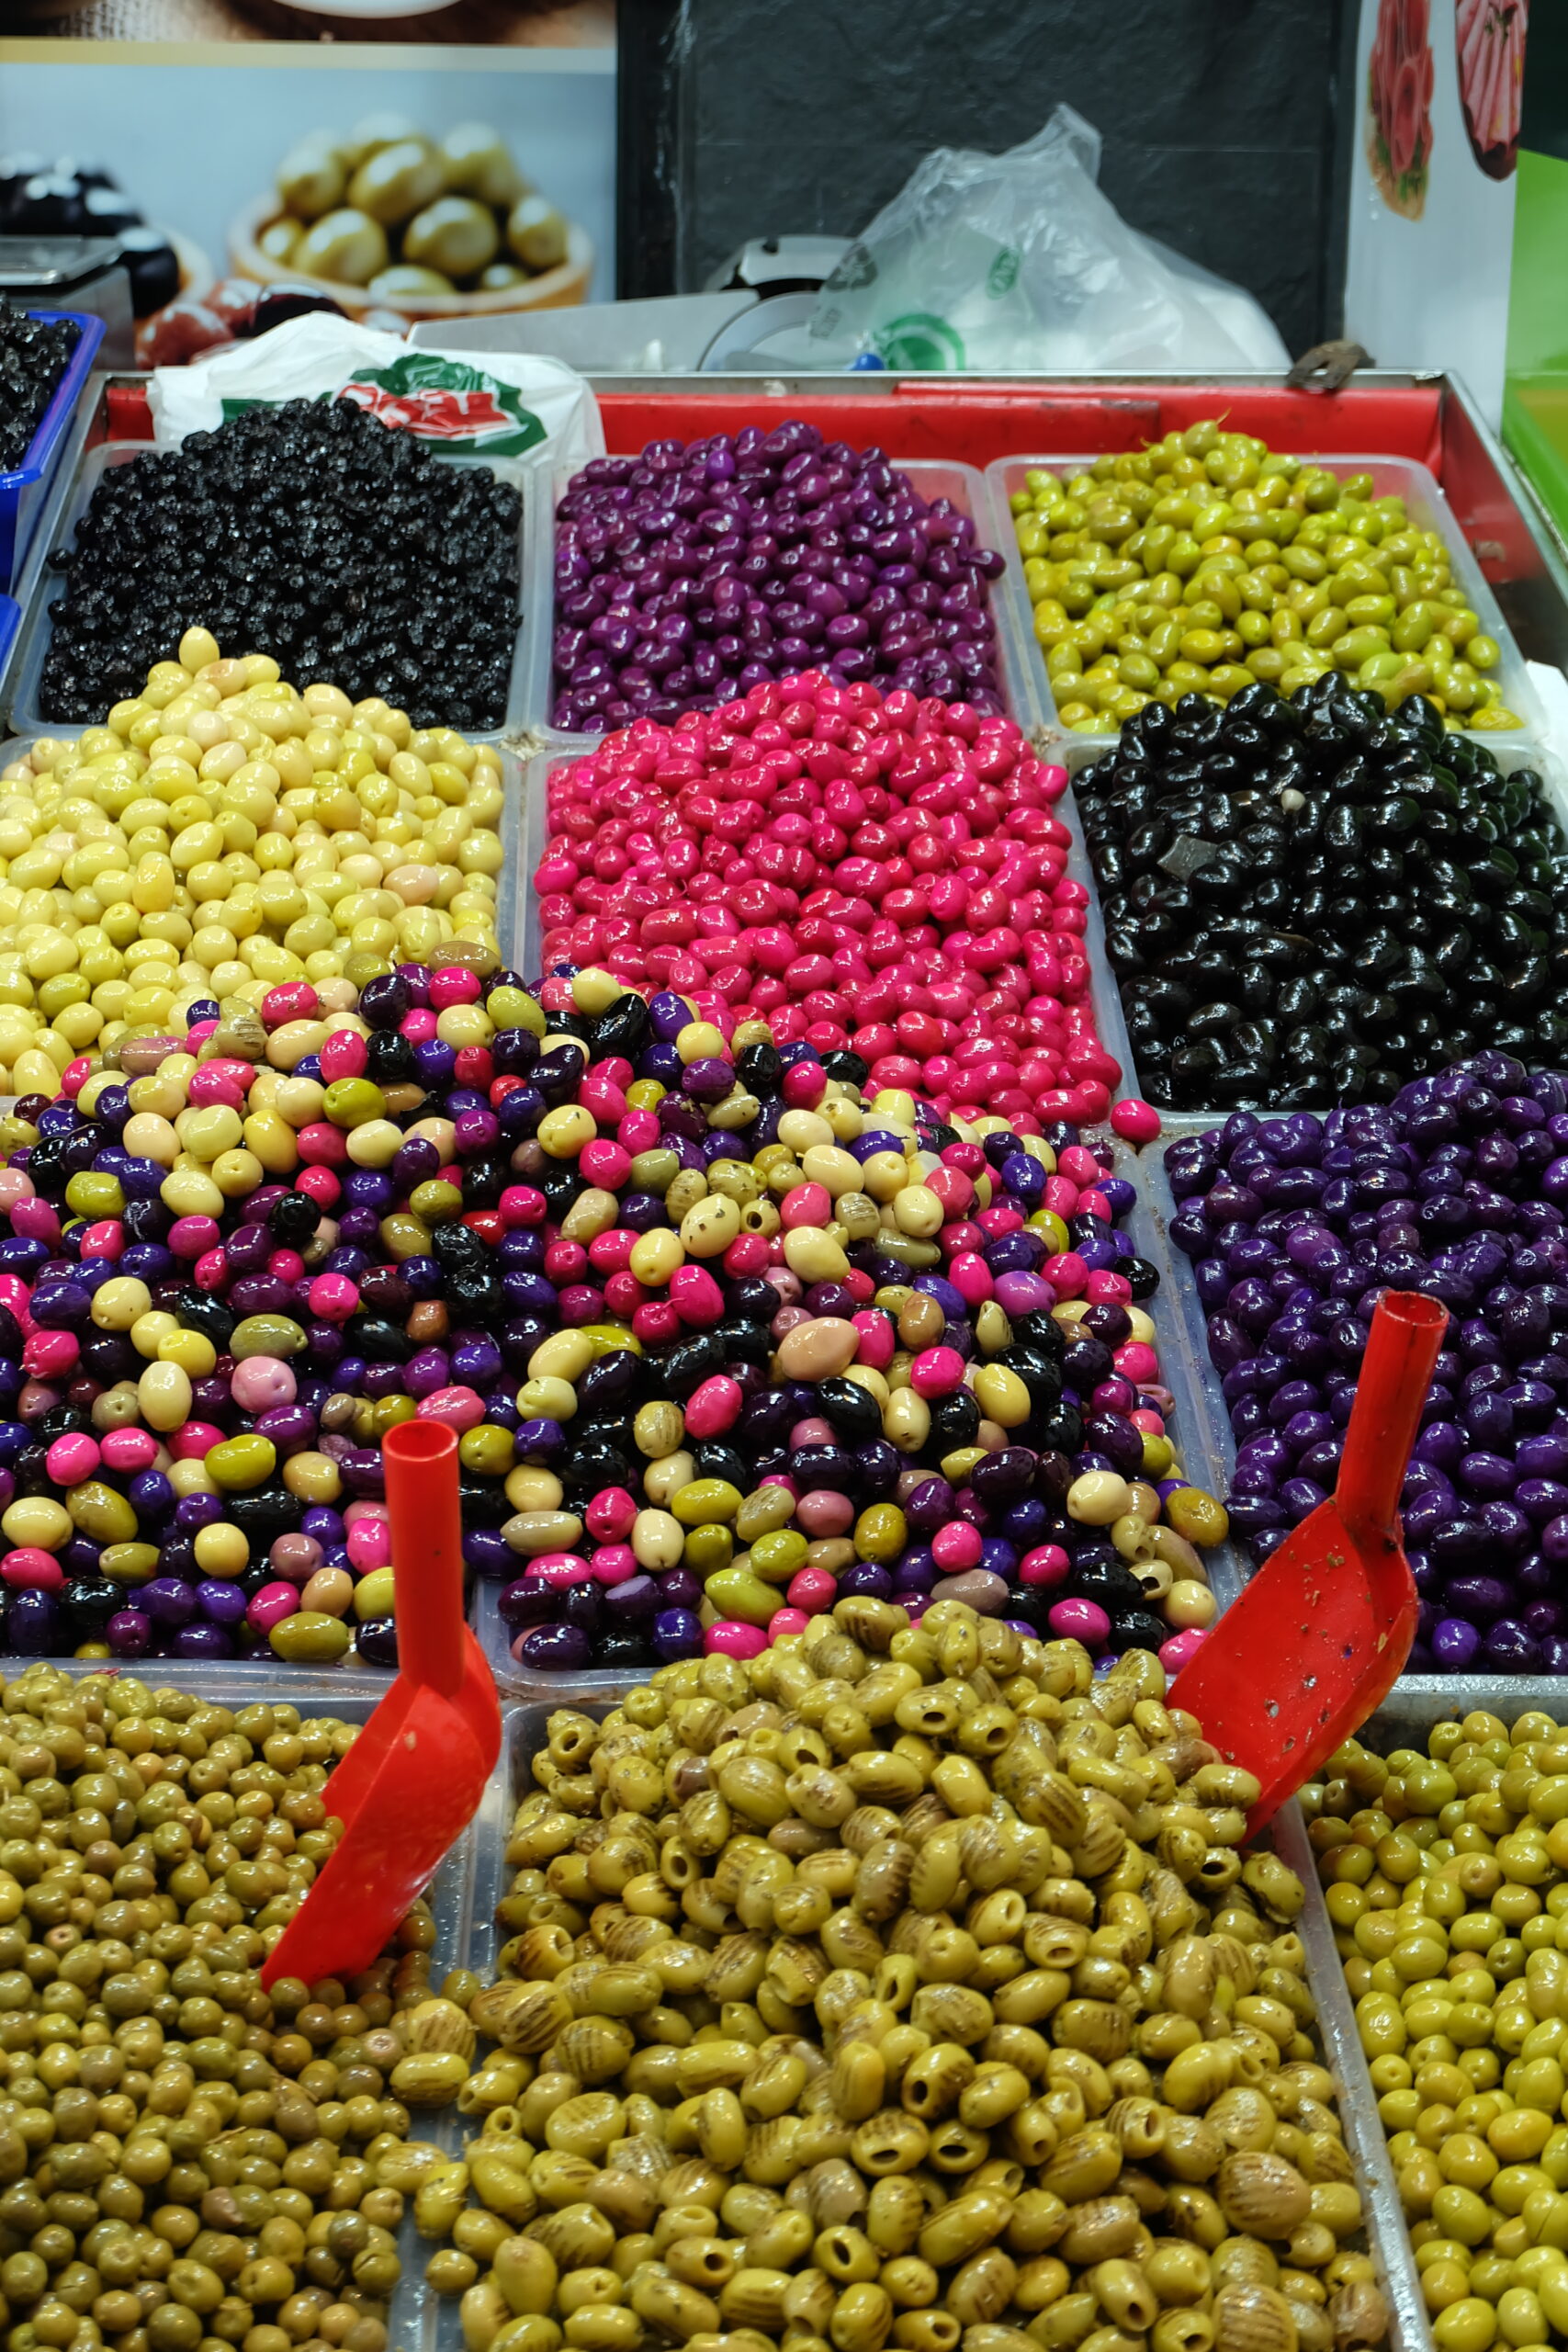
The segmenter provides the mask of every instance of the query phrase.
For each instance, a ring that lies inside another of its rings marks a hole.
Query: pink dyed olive
[[[994,1295],[994,1281],[989,1269],[977,1252],[963,1251],[955,1254],[948,1265],[946,1276],[968,1306],[978,1306]]]
[[[1057,1171],[1081,1187],[1097,1183],[1104,1171],[1092,1151],[1081,1144],[1071,1144],[1064,1147],[1057,1156]]]
[[[788,1435],[788,1444],[793,1449],[814,1445],[837,1445],[838,1435],[831,1423],[818,1417],[806,1417],[793,1424]]]
[[[38,1546],[20,1546],[11,1550],[0,1558],[0,1577],[11,1589],[58,1590],[62,1589],[66,1581],[64,1571],[53,1555]]]
[[[587,1506],[584,1518],[588,1531],[602,1544],[620,1544],[629,1535],[636,1521],[638,1506],[631,1494],[624,1487],[608,1487],[600,1490]]]
[[[852,1327],[861,1335],[857,1361],[871,1369],[883,1372],[891,1362],[897,1347],[896,1330],[891,1317],[880,1312],[874,1314],[861,1312],[852,1318]]]
[[[262,1355],[244,1358],[236,1364],[231,1378],[231,1390],[234,1402],[245,1411],[256,1415],[296,1401],[298,1391],[297,1376],[288,1363],[277,1358]]]
[[[936,1346],[920,1351],[911,1362],[909,1375],[910,1385],[918,1396],[927,1399],[948,1395],[963,1386],[965,1371],[964,1360],[955,1350],[945,1346]]]
[[[484,1401],[472,1387],[459,1384],[437,1389],[419,1401],[416,1409],[419,1418],[437,1421],[462,1432],[478,1426],[487,1417]]]
[[[1084,1295],[1091,1304],[1111,1303],[1124,1305],[1131,1303],[1133,1295],[1131,1285],[1125,1277],[1107,1269],[1090,1270],[1085,1284]]]
[[[170,1229],[166,1245],[176,1257],[195,1261],[219,1246],[221,1238],[220,1227],[216,1220],[206,1215],[194,1215],[178,1218]]]
[[[351,1563],[362,1573],[391,1565],[391,1541],[389,1526],[384,1521],[362,1520],[346,1528],[345,1547]]]
[[[340,1030],[331,1034],[321,1047],[320,1057],[322,1084],[362,1077],[367,1066],[367,1040],[355,1031]]]
[[[258,1632],[266,1633],[288,1617],[299,1612],[300,1606],[299,1591],[292,1583],[276,1582],[265,1586],[251,1599],[246,1611],[246,1623]]]
[[[1087,1282],[1089,1270],[1083,1259],[1075,1251],[1068,1251],[1048,1259],[1041,1270],[1060,1302],[1082,1296]]]
[[[978,1528],[964,1520],[953,1520],[936,1531],[930,1539],[933,1563],[950,1576],[978,1567],[982,1554],[982,1539]]]
[[[802,1567],[791,1579],[786,1589],[786,1600],[791,1608],[810,1615],[818,1614],[830,1606],[836,1595],[837,1588],[835,1577],[826,1569]]]
[[[270,1031],[293,1021],[313,1019],[320,1011],[320,1001],[315,989],[305,981],[280,984],[270,989],[264,998],[260,1009],[262,1021]]]
[[[587,1144],[580,1155],[578,1164],[581,1174],[591,1185],[617,1192],[625,1185],[631,1165],[631,1154],[615,1139],[600,1136]]]
[[[824,1185],[808,1182],[797,1186],[785,1196],[780,1211],[781,1221],[786,1230],[802,1227],[823,1227],[830,1222],[832,1216],[832,1199]]]
[[[1158,1657],[1168,1674],[1174,1675],[1188,1663],[1207,1638],[1207,1631],[1197,1628],[1189,1628],[1174,1635],[1160,1646]]]
[[[628,1581],[641,1571],[631,1546],[624,1543],[602,1544],[593,1553],[590,1566],[593,1578],[606,1587],[613,1587]]]
[[[100,1450],[103,1462],[113,1472],[133,1474],[151,1467],[157,1457],[158,1444],[152,1433],[141,1428],[128,1427],[107,1432],[101,1441]]]
[[[429,1005],[436,1013],[450,1007],[472,1003],[478,1001],[481,992],[481,984],[478,975],[461,967],[452,966],[431,971],[427,984]]]
[[[45,1459],[46,1474],[56,1485],[68,1487],[93,1476],[99,1465],[101,1452],[99,1445],[85,1432],[61,1436],[50,1445]]]
[[[1021,1584],[1033,1587],[1053,1587],[1065,1581],[1071,1565],[1068,1553],[1060,1545],[1049,1544],[1035,1548],[1025,1554],[1020,1564],[1019,1574]]]
[[[325,1273],[316,1277],[310,1286],[308,1296],[310,1315],[330,1324],[345,1321],[357,1311],[360,1302],[360,1294],[355,1284],[345,1275],[339,1273]]]
[[[761,1654],[769,1645],[769,1634],[761,1627],[737,1621],[720,1621],[707,1628],[704,1637],[705,1654],[725,1656],[739,1659],[749,1659]]]
[[[1085,1599],[1065,1599],[1054,1603],[1047,1617],[1052,1633],[1060,1638],[1077,1639],[1091,1649],[1100,1647],[1109,1639],[1111,1622],[1108,1614],[1099,1604]]]
[[[800,1497],[795,1508],[795,1518],[799,1528],[814,1540],[833,1538],[846,1534],[855,1522],[855,1509],[849,1497],[830,1489],[816,1489]]]
[[[1114,1103],[1110,1114],[1110,1123],[1114,1134],[1137,1145],[1151,1143],[1161,1134],[1161,1119],[1158,1111],[1141,1098],[1131,1097]]]
[[[716,1436],[731,1428],[739,1416],[744,1404],[744,1395],[738,1382],[728,1374],[716,1374],[703,1382],[689,1398],[684,1407],[685,1428],[689,1437],[701,1440]]]
[[[62,1378],[73,1370],[80,1358],[80,1343],[74,1333],[59,1330],[35,1330],[25,1340],[22,1362],[24,1370],[35,1379],[49,1381]]]
[[[1159,1372],[1158,1360],[1154,1349],[1145,1342],[1131,1340],[1114,1351],[1112,1358],[1117,1373],[1135,1385],[1155,1379]]]
[[[767,1642],[771,1645],[788,1637],[802,1635],[807,1629],[809,1619],[804,1611],[798,1608],[786,1606],[775,1611],[770,1620],[766,1632]]]
[[[668,1284],[669,1303],[673,1306],[682,1322],[696,1328],[708,1328],[721,1320],[724,1314],[724,1295],[714,1276],[704,1267],[687,1261],[674,1269]]]
[[[563,1590],[590,1580],[593,1572],[588,1561],[580,1555],[564,1552],[553,1552],[536,1555],[530,1564],[530,1573],[540,1575],[552,1589]]]

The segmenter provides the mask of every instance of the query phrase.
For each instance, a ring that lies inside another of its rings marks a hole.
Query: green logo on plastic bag
[[[998,249],[988,272],[986,282],[986,294],[993,300],[1000,300],[1012,291],[1017,282],[1021,266],[1021,255],[1016,248],[1003,247]]]
[[[897,317],[874,332],[874,348],[888,368],[914,371],[961,372],[966,368],[966,351],[962,338],[949,322],[932,314],[916,312]]]
[[[498,457],[518,457],[547,439],[546,426],[524,401],[518,390],[463,363],[428,354],[409,353],[382,369],[365,370],[347,380],[337,396],[361,406],[388,425],[443,443],[448,449]],[[226,418],[263,403],[249,400],[226,400],[222,404]]]

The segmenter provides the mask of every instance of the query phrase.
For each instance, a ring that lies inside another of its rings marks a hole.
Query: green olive
[[[261,232],[257,241],[259,248],[272,259],[281,264],[288,264],[304,232],[304,223],[299,220],[286,215],[271,222]]]
[[[304,221],[314,220],[344,202],[347,175],[344,162],[321,134],[315,134],[294,147],[279,164],[275,180],[280,198],[290,212]]]
[[[505,210],[532,190],[498,132],[492,127],[476,122],[458,125],[442,140],[440,151],[446,168],[446,185],[452,192],[471,196],[485,205]]]
[[[559,266],[567,258],[568,231],[564,218],[542,197],[531,196],[522,198],[513,209],[507,221],[507,241],[513,254],[531,272],[536,274]]]
[[[409,263],[394,264],[371,280],[367,290],[379,301],[394,304],[401,300],[430,294],[449,295],[457,291],[451,280],[439,270]]]
[[[451,278],[468,277],[490,263],[501,242],[494,214],[487,206],[465,196],[442,196],[410,220],[403,238],[405,260],[440,271]]]
[[[356,169],[349,187],[349,201],[386,227],[404,222],[440,195],[444,183],[443,167],[434,150],[423,137],[401,141],[379,150]]]
[[[488,292],[504,290],[529,283],[528,273],[511,263],[495,262],[479,273],[477,282],[478,289]]]
[[[356,124],[347,137],[334,143],[349,172],[353,172],[372,156],[387,147],[412,140],[424,140],[424,135],[411,119],[394,112],[387,111],[369,115]]]
[[[291,265],[304,272],[350,285],[364,286],[388,266],[389,254],[385,233],[379,223],[359,209],[345,208],[334,210],[311,225],[299,239],[290,256]]]

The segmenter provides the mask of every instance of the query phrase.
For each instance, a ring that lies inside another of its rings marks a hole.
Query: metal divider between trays
[[[1293,1804],[1280,1814],[1268,1838],[1302,1882],[1305,1900],[1297,1927],[1306,1953],[1306,1979],[1317,2009],[1317,2037],[1324,2063],[1333,2077],[1347,2142],[1363,2199],[1365,2234],[1391,2313],[1390,2352],[1431,2352],[1431,2338],[1375,2097],[1359,2041],[1353,2011],[1302,1816]],[[494,1977],[504,1935],[494,1920],[495,1908],[511,1882],[504,1854],[515,1805],[532,1790],[531,1759],[547,1745],[547,1722],[557,1707],[572,1707],[602,1720],[613,1701],[612,1694],[586,1690],[565,1676],[551,1702],[503,1703],[502,1751],[472,1831],[477,1854],[471,1885],[472,1925],[468,1964],[487,1982]]]
[[[546,752],[581,754],[596,748],[601,736],[558,729],[550,721],[554,702],[555,509],[581,467],[560,466],[535,470],[536,493],[525,516],[525,620],[519,660],[522,719],[531,740]],[[894,458],[889,460],[929,502],[944,496],[975,523],[979,538],[1004,555],[1007,570],[991,586],[990,607],[996,621],[999,684],[1004,707],[1028,731],[1038,725],[1042,705],[1018,631],[1016,603],[1023,594],[1019,554],[1011,526],[998,520],[988,487],[978,469],[956,461]]]
[[[11,672],[13,683],[7,709],[14,732],[34,736],[67,732],[103,721],[102,711],[68,720],[49,720],[39,709],[41,677],[53,636],[45,561],[54,548],[70,544],[102,478],[110,469],[155,453],[152,443],[107,441],[82,452],[87,419],[85,413],[69,452],[73,469],[62,466],[62,491],[57,491],[48,518],[48,538],[41,533],[27,567],[28,595],[22,637]],[[501,721],[494,729],[464,730],[469,741],[497,744],[522,732],[527,718],[525,693],[527,630],[529,516],[546,476],[543,469],[515,460],[452,454],[433,447],[432,453],[442,464],[485,469],[518,487],[523,501],[519,530],[518,609],[505,708]],[[247,652],[254,647],[230,647],[225,652]]]

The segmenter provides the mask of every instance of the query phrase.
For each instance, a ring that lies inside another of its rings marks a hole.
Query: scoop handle
[[[408,1680],[455,1697],[463,1680],[463,1563],[456,1431],[434,1420],[412,1420],[393,1426],[382,1442],[391,1541],[400,1674]]]
[[[1336,1492],[1337,1509],[1348,1524],[1391,1536],[1401,1491],[1435,1364],[1449,1321],[1447,1309],[1438,1302],[1419,1292],[1389,1291],[1376,1304],[1348,1423]]]

